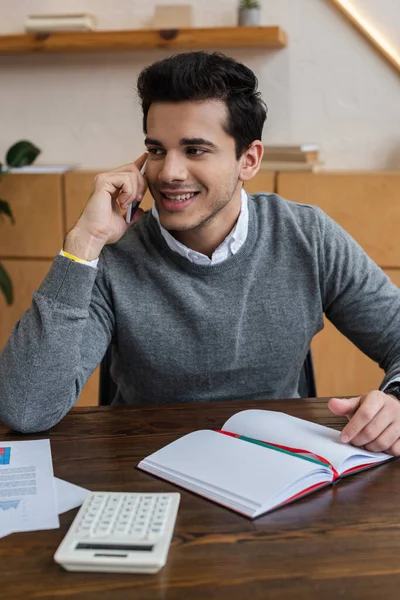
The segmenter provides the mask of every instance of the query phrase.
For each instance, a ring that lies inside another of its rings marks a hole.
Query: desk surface
[[[398,599],[400,580],[400,517],[399,513],[400,479],[399,462],[393,462],[350,477],[340,483],[252,521],[200,497],[183,490],[173,541],[166,566],[156,575],[68,573],[53,561],[53,555],[76,514],[77,508],[61,516],[61,528],[56,530],[13,534],[0,540],[0,595],[4,600],[57,598],[95,600],[137,598],[141,600],[167,599],[192,600],[216,599],[289,600],[304,599]],[[97,407],[73,409],[47,436],[13,436],[0,424],[0,440],[14,440],[50,437],[55,475],[92,490],[127,491],[177,491],[176,487],[133,468],[139,460],[185,433],[202,428],[219,428],[229,416],[244,408],[283,410],[289,414],[338,428],[343,425],[343,421],[329,412],[324,400],[299,400],[184,404],[154,408]]]

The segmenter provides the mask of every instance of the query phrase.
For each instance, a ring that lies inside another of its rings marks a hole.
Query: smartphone
[[[128,206],[125,219],[127,224],[130,224],[134,215],[136,211],[139,206],[140,202],[138,201],[134,201]]]
[[[130,224],[135,213],[140,204],[140,202],[135,200],[128,206],[125,218],[127,224]],[[145,168],[146,162],[145,164],[141,169],[141,173],[144,177],[145,175]]]

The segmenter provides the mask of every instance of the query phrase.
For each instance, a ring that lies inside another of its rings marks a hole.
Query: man
[[[0,359],[0,418],[20,431],[39,431],[55,425],[75,403],[84,384],[112,342],[116,348],[112,372],[119,391],[113,403],[154,403],[242,398],[281,398],[297,396],[299,375],[312,338],[322,328],[324,312],[340,330],[387,371],[381,389],[396,391],[400,377],[400,292],[349,236],[317,207],[289,202],[273,194],[257,194],[249,198],[242,188],[258,172],[263,151],[261,137],[267,109],[257,90],[257,79],[249,68],[223,55],[194,52],[170,57],[143,70],[137,84],[142,105],[146,152],[134,162],[95,177],[91,198],[38,291],[34,294],[31,307],[16,326]],[[341,438],[371,450],[384,450],[400,456],[400,404],[395,395],[375,390],[359,398],[329,400],[331,411],[350,417]],[[128,226],[123,215],[130,204],[143,198],[147,184],[156,203],[152,210]]]

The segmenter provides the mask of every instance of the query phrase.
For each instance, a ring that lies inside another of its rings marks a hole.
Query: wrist
[[[72,255],[85,261],[92,261],[98,258],[106,242],[104,239],[95,236],[81,230],[76,226],[66,236],[63,247],[64,251]]]

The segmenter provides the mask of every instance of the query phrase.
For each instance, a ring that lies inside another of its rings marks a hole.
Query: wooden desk
[[[400,471],[398,461],[353,476],[334,486],[252,521],[211,502],[183,490],[173,542],[166,566],[156,575],[68,573],[53,561],[53,555],[77,512],[73,510],[61,516],[61,527],[57,530],[13,534],[0,540],[0,593],[3,600],[56,598],[94,600],[158,599],[181,600],[229,599],[276,600],[319,599],[398,599],[400,580]],[[135,469],[140,459],[193,429],[220,427],[229,416],[245,407],[283,410],[289,414],[339,428],[344,422],[328,412],[325,400],[302,400],[182,404],[157,408],[129,408],[91,407],[74,409],[50,433],[55,475],[92,490],[129,491],[177,491],[176,487]],[[4,426],[0,426],[0,440],[33,439],[46,436],[20,436],[9,434]]]

